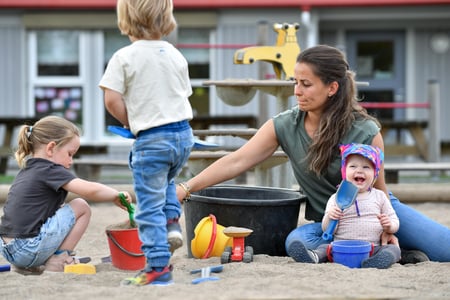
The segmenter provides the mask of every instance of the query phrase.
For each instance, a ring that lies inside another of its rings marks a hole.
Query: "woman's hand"
[[[383,231],[382,235],[381,236],[381,245],[393,244],[399,246],[398,238],[393,234],[389,233]]]
[[[178,200],[182,205],[184,202],[185,197],[186,199],[186,194],[187,194],[185,190],[178,184],[177,185],[177,196]]]

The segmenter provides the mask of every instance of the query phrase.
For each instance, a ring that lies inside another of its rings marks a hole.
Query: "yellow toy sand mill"
[[[291,24],[285,23],[281,24],[276,22],[273,26],[274,31],[278,33],[276,44],[273,46],[256,46],[244,48],[237,50],[234,55],[234,64],[251,64],[256,61],[265,61],[271,63],[273,66],[277,79],[284,79],[288,80],[293,78],[293,66],[295,65],[297,56],[300,52],[300,47],[297,41],[296,33],[300,26],[298,23]]]

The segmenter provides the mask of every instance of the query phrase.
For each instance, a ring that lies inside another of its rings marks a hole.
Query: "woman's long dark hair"
[[[319,45],[302,51],[297,58],[297,63],[304,63],[310,66],[314,74],[320,78],[323,83],[327,85],[333,82],[337,82],[339,87],[336,93],[328,99],[320,121],[318,129],[314,136],[306,158],[309,163],[309,169],[319,176],[324,173],[336,155],[339,155],[339,143],[351,127],[353,122],[357,119],[369,119],[373,120],[380,126],[379,122],[373,117],[368,114],[366,110],[358,102],[356,91],[355,74],[350,70],[343,53],[336,48],[324,45]]]

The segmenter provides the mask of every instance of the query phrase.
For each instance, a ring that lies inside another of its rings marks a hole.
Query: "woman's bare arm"
[[[384,191],[388,198],[389,198],[388,191],[385,181],[384,165],[384,161],[380,169],[379,175],[374,185],[374,187],[383,191]],[[374,138],[372,142],[372,145],[378,147],[384,152],[384,142],[381,133],[378,133]]]
[[[248,142],[235,151],[223,157],[212,164],[199,174],[188,181],[187,183],[191,191],[197,191],[205,188],[225,181],[231,179],[252,168],[259,163],[270,157],[275,152],[279,145],[276,136],[272,118],[266,122]]]

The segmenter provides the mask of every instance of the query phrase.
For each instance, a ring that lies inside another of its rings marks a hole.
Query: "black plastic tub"
[[[217,185],[191,194],[191,200],[184,203],[184,211],[185,215],[188,256],[192,258],[191,245],[191,240],[195,237],[194,230],[196,226],[202,218],[207,217],[211,214],[215,215],[217,223],[225,227],[232,226],[251,228],[254,232],[245,238],[245,244],[253,247],[254,254],[267,254],[273,256],[286,256],[285,239],[290,232],[297,227],[300,205],[306,197],[299,192],[294,190],[279,188],[245,186],[227,185]]]

